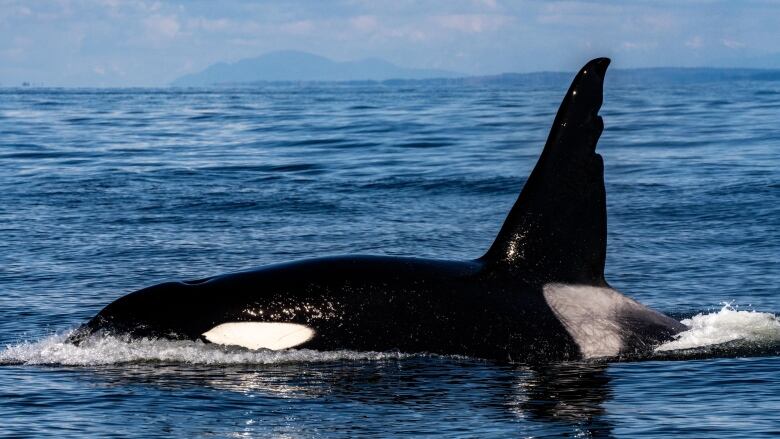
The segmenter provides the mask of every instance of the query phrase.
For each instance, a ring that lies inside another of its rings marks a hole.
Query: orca
[[[256,349],[289,349],[387,351],[457,355],[516,362],[628,358],[646,353],[688,328],[674,319],[646,307],[613,289],[604,278],[607,236],[606,200],[602,157],[594,151],[604,125],[598,112],[602,104],[603,81],[610,60],[598,57],[578,71],[559,108],[542,153],[491,247],[478,259],[462,261],[380,256],[346,256],[311,259],[267,266],[252,270],[186,281],[164,283],[136,291],[112,302],[70,336],[71,342],[80,343],[94,334],[122,334],[130,337],[191,340]]]

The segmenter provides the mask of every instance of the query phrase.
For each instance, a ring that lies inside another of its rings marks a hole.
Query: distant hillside
[[[417,69],[399,67],[383,60],[373,58],[354,61],[339,62],[305,52],[291,51],[281,51],[269,53],[255,58],[244,59],[233,63],[216,63],[200,72],[183,76],[172,82],[172,86],[204,86],[224,84],[241,84],[257,82],[300,81],[381,81],[391,79],[416,79],[457,77],[457,73],[441,70]]]
[[[233,63],[219,63],[212,65],[201,72],[184,76],[174,81],[172,86],[243,86],[271,82],[340,82],[351,83],[378,82],[390,84],[417,83],[421,82],[444,85],[489,85],[558,86],[571,80],[573,72],[509,73],[485,76],[466,76],[443,70],[411,69],[399,67],[380,59],[368,59],[344,62],[338,62],[304,52],[284,51],[270,53],[256,58],[246,59]],[[611,84],[660,83],[695,83],[746,80],[767,81],[780,81],[780,70],[744,68],[687,68],[662,67],[658,68],[611,69],[608,75]]]
[[[768,81],[780,80],[780,70],[745,68],[671,68],[658,68],[620,69],[615,71],[615,78],[619,80],[632,81],[651,81],[674,82],[710,82],[744,80],[753,80]]]
[[[665,67],[661,68],[612,69],[607,73],[610,85],[633,84],[677,84],[748,80],[753,81],[780,81],[780,70],[764,69],[703,68],[684,68]],[[517,86],[566,86],[571,80],[575,72],[534,72],[532,73],[506,73],[497,75],[413,80],[394,80],[382,81],[387,84],[398,84],[410,82],[418,82],[433,83],[443,85],[494,85]]]

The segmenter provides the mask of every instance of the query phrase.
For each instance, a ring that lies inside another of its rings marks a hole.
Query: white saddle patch
[[[255,350],[260,348],[275,350],[290,348],[304,343],[314,337],[315,331],[304,325],[290,323],[268,322],[231,322],[219,325],[202,334],[208,341],[218,344],[239,346]]]
[[[543,287],[544,296],[547,303],[577,344],[584,358],[614,357],[619,354],[624,345],[623,333],[619,320],[620,312],[633,308],[644,308],[644,306],[613,289],[582,285],[548,284]]]

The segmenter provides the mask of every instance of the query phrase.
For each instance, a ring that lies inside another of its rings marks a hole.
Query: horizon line
[[[262,84],[319,84],[384,83],[398,81],[408,82],[443,81],[453,81],[484,78],[494,78],[511,75],[570,74],[575,74],[568,70],[539,70],[526,72],[509,71],[492,74],[461,74],[457,72],[453,72],[456,76],[445,77],[441,76],[434,76],[423,78],[399,78],[338,80],[317,79],[299,80],[294,79],[286,80],[258,80],[239,82],[221,82],[200,86],[178,86],[170,83],[158,85],[114,85],[110,86],[100,85],[48,85],[44,83],[29,82],[25,81],[19,84],[5,84],[0,80],[0,89],[29,89],[33,88],[64,89],[181,89],[214,88],[230,86],[246,86]],[[675,66],[663,65],[657,66],[614,68],[610,69],[611,72],[620,72],[658,70],[682,70],[687,71],[700,70],[771,72],[780,72],[780,67],[748,67],[714,66],[703,65],[699,66]],[[426,68],[402,67],[417,70],[430,70]]]

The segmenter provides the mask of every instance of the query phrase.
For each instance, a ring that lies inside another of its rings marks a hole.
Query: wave
[[[359,352],[346,350],[332,351],[296,350],[292,349],[277,351],[264,350],[256,351],[205,343],[198,341],[175,341],[159,339],[132,339],[112,336],[92,337],[77,346],[66,341],[71,332],[60,334],[56,334],[35,342],[24,342],[8,346],[0,352],[0,365],[39,365],[92,366],[147,362],[176,363],[199,365],[274,364],[346,361],[379,361],[405,358],[413,355],[394,352]]]
[[[132,339],[125,337],[104,335],[88,338],[78,346],[66,341],[72,331],[55,334],[33,342],[28,341],[6,346],[0,353],[0,365],[37,365],[92,366],[132,363],[173,363],[199,365],[258,365],[296,363],[319,363],[341,361],[379,361],[428,356],[430,354],[409,354],[397,352],[362,352],[347,350],[332,351],[298,350],[293,349],[276,351],[266,350],[253,351],[241,348],[204,343],[200,341],[178,341],[159,339]],[[640,357],[646,359],[676,359],[768,355],[777,355],[780,351],[780,320],[772,313],[739,310],[730,304],[724,304],[719,311],[711,313],[701,313],[680,321],[691,329],[679,334],[671,341],[658,346],[651,357]]]
[[[780,349],[780,320],[773,314],[764,312],[739,310],[731,304],[724,304],[718,312],[710,313],[700,313],[690,318],[680,321],[691,329],[676,335],[674,340],[663,344],[655,349],[655,353],[676,352],[683,354],[687,351],[700,353],[704,350],[718,350],[726,348],[738,355],[749,355],[757,349],[762,350],[768,348],[776,350]]]

